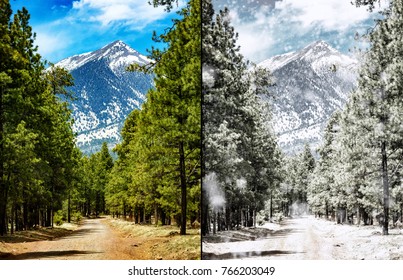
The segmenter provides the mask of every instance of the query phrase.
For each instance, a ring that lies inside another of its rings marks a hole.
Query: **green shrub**
[[[65,219],[64,218],[63,212],[62,210],[58,210],[54,215],[53,220],[55,225],[56,224],[58,226],[62,225]]]
[[[81,213],[79,212],[74,212],[72,215],[72,221],[76,223],[79,223],[81,221],[82,217]]]

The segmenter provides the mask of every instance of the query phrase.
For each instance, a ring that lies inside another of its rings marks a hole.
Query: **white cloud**
[[[164,7],[159,7],[155,8],[145,0],[79,0],[73,2],[73,10],[77,13],[73,16],[83,21],[99,22],[104,27],[116,22],[122,22],[127,25],[136,25],[136,29],[140,29],[152,22],[165,18],[168,14],[164,11]]]
[[[238,43],[241,47],[241,53],[249,59],[253,61],[258,62],[269,57],[271,52],[275,50],[276,53],[289,51],[298,45],[309,43],[309,41],[324,39],[322,35],[331,36],[328,34],[334,34],[332,40],[351,37],[351,33],[355,33],[357,26],[367,26],[368,20],[372,18],[376,15],[376,10],[372,13],[368,12],[366,7],[357,8],[347,0],[283,0],[281,1],[276,1],[274,9],[267,6],[262,6],[262,9],[253,9],[254,13],[247,17],[241,16],[244,7],[236,6],[232,7],[228,7],[230,11],[231,22],[239,36]],[[387,0],[384,0],[382,5],[379,9],[385,7]]]
[[[93,50],[98,47],[105,45],[113,40],[119,39],[128,41],[132,40],[138,42],[142,46],[134,46],[140,51],[145,51],[145,48],[150,48],[152,31],[164,28],[165,24],[171,25],[169,20],[176,11],[185,5],[185,0],[179,0],[179,4],[176,10],[174,9],[169,13],[165,12],[163,6],[156,8],[149,4],[147,0],[74,0],[71,9],[65,8],[62,16],[38,25],[34,29],[37,34],[37,39],[35,43],[39,46],[39,51],[43,57],[53,62],[58,61],[72,55]]]
[[[239,36],[237,43],[241,46],[241,53],[247,58],[253,58],[253,60],[263,59],[266,57],[259,57],[259,53],[270,48],[273,43],[272,37],[270,36],[271,32],[268,23],[270,19],[263,9],[261,10],[254,15],[255,20],[251,22],[244,22],[238,15],[237,10],[230,10],[230,14],[229,14],[231,21],[235,28],[235,30]]]
[[[35,44],[38,45],[38,51],[44,59],[45,58],[53,57],[57,60],[63,58],[63,54],[65,50],[71,43],[71,41],[67,35],[61,32],[56,33],[48,30],[45,28],[36,28],[36,35],[37,33]],[[49,61],[54,63],[58,61]]]
[[[298,22],[302,28],[308,28],[316,24],[320,24],[326,31],[337,30],[342,31],[357,23],[365,20],[369,18],[370,14],[365,7],[358,8],[352,5],[350,1],[338,0],[285,0],[278,2],[276,2],[275,9],[279,12],[278,17],[292,18],[292,20]]]

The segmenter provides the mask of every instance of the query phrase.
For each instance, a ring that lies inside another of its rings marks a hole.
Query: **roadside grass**
[[[17,243],[34,242],[39,241],[52,240],[66,236],[70,234],[78,228],[78,224],[69,223],[65,223],[59,226],[54,226],[53,228],[47,227],[41,227],[34,229],[23,231],[17,231],[12,234],[8,233],[9,234],[0,237],[0,259],[2,259],[9,256],[13,254],[14,249],[12,244]]]
[[[134,238],[140,242],[134,246],[150,246],[151,259],[178,260],[182,259],[187,260],[197,260],[201,258],[201,238],[199,229],[188,228],[186,236],[181,236],[179,228],[176,226],[166,226],[144,225],[135,224],[132,222],[126,221],[119,219],[115,219],[108,217],[105,221],[113,228],[123,233],[126,238]]]
[[[13,234],[8,233],[8,234],[4,236],[0,236],[0,242],[5,243],[10,243],[31,242],[47,240],[52,240],[56,238],[63,237],[70,234],[70,233],[78,228],[78,224],[66,223],[56,227],[56,224],[53,228],[49,227],[39,227],[34,229],[14,232]]]

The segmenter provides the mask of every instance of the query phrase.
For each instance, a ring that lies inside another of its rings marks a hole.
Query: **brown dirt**
[[[168,243],[172,237],[168,236],[162,237],[139,237],[133,236],[110,226],[107,218],[102,218],[98,219],[89,219],[83,220],[82,224],[74,230],[62,229],[43,229],[26,232],[22,234],[4,237],[0,238],[0,259],[18,260],[23,259],[68,260],[117,260],[140,259],[165,259],[164,255],[155,255],[154,250],[160,244]]]

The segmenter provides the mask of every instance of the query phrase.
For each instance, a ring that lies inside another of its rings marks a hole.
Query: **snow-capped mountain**
[[[301,151],[305,142],[309,143],[313,151],[320,144],[323,136],[323,130],[329,118],[334,111],[343,107],[349,94],[356,85],[358,62],[354,59],[339,52],[322,40],[311,44],[299,51],[278,55],[262,62],[258,66],[269,69],[272,73],[276,83],[271,89],[275,99],[266,99],[273,103],[274,117],[274,129],[278,136],[279,144],[286,153],[292,154]]]
[[[142,65],[149,63],[149,59],[121,41],[116,41],[98,50],[91,52],[73,56],[65,59],[55,65],[68,69],[74,78],[74,86],[70,89],[75,93],[77,100],[73,101],[71,105],[73,112],[72,116],[74,120],[73,130],[77,133],[77,145],[86,153],[91,153],[98,150],[104,141],[108,142],[110,148],[120,141],[120,130],[128,114],[134,109],[140,107],[148,90],[153,87],[153,75],[136,72],[127,72],[126,67],[132,63],[136,63]]]

